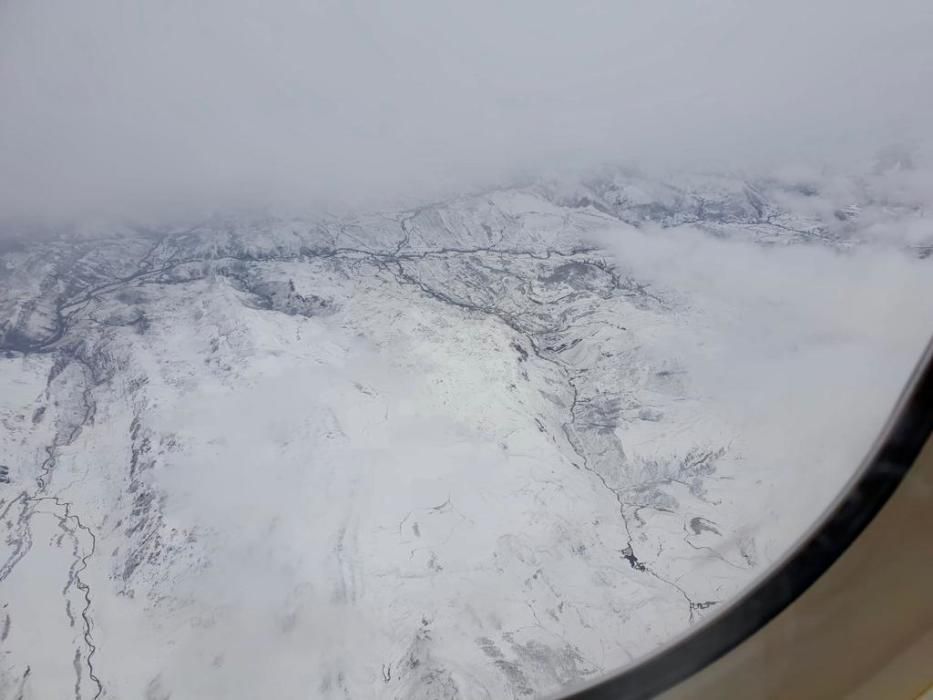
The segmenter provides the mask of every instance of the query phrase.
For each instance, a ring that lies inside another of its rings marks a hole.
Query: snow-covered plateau
[[[311,219],[218,215],[187,226],[89,223],[50,235],[7,232],[0,248],[0,698],[54,698],[516,698],[552,693],[626,665],[714,613],[798,539],[849,478],[892,407],[933,326],[933,233],[928,212],[897,173],[857,179],[694,177],[666,180],[617,171],[571,182],[544,182],[480,193],[405,211]]]

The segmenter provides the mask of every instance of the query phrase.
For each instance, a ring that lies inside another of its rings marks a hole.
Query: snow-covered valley
[[[401,212],[315,219],[214,217],[186,228],[89,225],[57,236],[9,243],[0,258],[0,518],[0,696],[14,698],[504,698],[548,694],[627,664],[711,614],[784,552],[843,485],[884,420],[933,326],[933,233],[923,208],[865,194],[718,178],[675,184],[620,175],[595,181],[507,188]]]

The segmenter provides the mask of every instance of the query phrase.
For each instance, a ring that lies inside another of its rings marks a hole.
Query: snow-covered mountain
[[[0,261],[0,508],[4,537],[0,561],[0,696],[30,698],[492,698],[533,696],[596,677],[646,653],[712,613],[784,551],[840,487],[885,415],[933,323],[932,235],[925,209],[909,197],[896,199],[875,180],[818,182],[707,176],[665,180],[616,171],[588,179],[497,190],[406,211],[306,220],[215,216],[184,228],[95,224],[36,239],[7,237]],[[915,314],[908,325],[889,312],[907,304]]]

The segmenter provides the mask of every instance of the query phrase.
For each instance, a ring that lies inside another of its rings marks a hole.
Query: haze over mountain
[[[933,122],[933,8],[923,0],[744,1],[642,3],[593,0],[570,3],[508,2],[362,2],[214,0],[130,4],[109,0],[31,2],[7,0],[0,9],[0,213],[35,218],[152,210],[164,216],[185,208],[285,205],[292,210],[409,206],[572,166],[623,162],[654,170],[739,169],[767,175],[777,166],[835,167],[848,174],[892,142],[928,150],[929,124]]]

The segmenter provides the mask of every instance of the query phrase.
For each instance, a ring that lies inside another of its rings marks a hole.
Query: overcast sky
[[[682,167],[711,164],[755,168],[778,162],[848,164],[893,141],[922,142],[933,121],[933,7],[929,0],[707,0],[542,2],[538,0],[407,1],[223,0],[140,2],[117,0],[0,0],[0,216],[81,215],[100,209],[275,204],[294,206],[372,205],[396,197],[411,200],[563,165],[620,160],[651,166]]]

